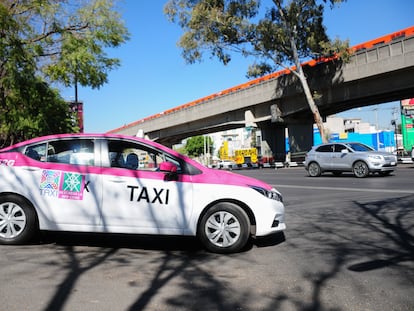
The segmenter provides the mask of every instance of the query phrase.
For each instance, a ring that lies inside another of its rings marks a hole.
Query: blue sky
[[[119,3],[123,18],[132,38],[120,48],[108,50],[108,54],[121,60],[121,66],[109,74],[109,82],[99,89],[79,88],[78,93],[79,100],[84,101],[84,118],[85,132],[105,132],[154,114],[186,103],[247,81],[246,72],[250,61],[236,54],[228,66],[224,66],[215,59],[211,59],[209,54],[205,55],[202,62],[191,65],[185,63],[176,44],[182,33],[181,29],[175,24],[168,22],[163,13],[163,7],[167,0],[154,0],[148,1],[124,0]],[[414,25],[414,0],[349,0],[332,10],[327,9],[324,20],[330,38],[349,39],[352,46]],[[382,128],[388,128],[392,117],[392,107],[398,106],[397,102],[378,106],[378,122]],[[340,115],[350,117],[361,117],[365,122],[376,123],[376,115],[372,110],[375,106],[345,112]],[[62,89],[62,96],[67,100],[74,100],[74,89]]]

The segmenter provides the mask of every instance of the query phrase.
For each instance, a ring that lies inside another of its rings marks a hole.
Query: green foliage
[[[206,152],[211,153],[213,146],[213,142],[210,136],[196,136],[188,139],[185,146],[186,153],[190,156],[191,156],[195,157],[205,153]]]
[[[299,80],[302,86],[311,111],[322,136],[324,132],[322,120],[303,71],[300,65],[303,60],[331,56],[335,54],[342,56],[346,60],[348,56],[348,43],[339,40],[329,41],[323,22],[323,13],[327,3],[332,8],[337,4],[346,0],[210,0],[169,0],[165,6],[164,11],[170,21],[178,23],[182,28],[184,32],[178,44],[182,49],[184,58],[189,64],[201,60],[205,51],[210,52],[212,57],[217,57],[223,64],[227,64],[231,59],[232,53],[237,52],[254,59],[247,72],[247,77],[257,77],[276,70],[280,67],[289,68],[294,65],[292,72]],[[261,3],[265,3],[266,7],[262,7]]]
[[[68,12],[66,10],[68,6],[64,5],[61,8],[65,14],[58,24],[53,24],[49,27],[57,27],[58,30],[48,43],[46,48],[43,48],[44,43],[40,42],[41,50],[44,52],[38,57],[49,57],[49,62],[47,62],[43,68],[44,73],[52,80],[63,82],[67,87],[75,82],[83,86],[90,86],[93,88],[98,88],[107,82],[107,73],[111,70],[116,68],[121,64],[118,58],[110,58],[106,53],[106,48],[119,46],[127,40],[129,35],[126,29],[122,23],[119,14],[113,9],[113,1],[107,0],[96,0],[88,2],[88,4],[72,10]],[[53,56],[57,53],[57,57]]]
[[[237,52],[255,59],[248,72],[248,77],[258,76],[274,71],[280,66],[287,67],[297,64],[298,60],[333,55],[331,53],[346,52],[347,43],[339,40],[330,41],[323,25],[323,12],[328,2],[332,7],[337,3],[343,2],[345,0],[327,0],[323,1],[309,0],[284,1],[280,0],[267,1],[251,0],[170,0],[163,9],[170,21],[178,23],[185,31],[178,44],[182,48],[184,59],[189,63],[201,61],[204,52],[209,51],[213,57],[216,57],[226,65],[231,59],[232,53]],[[270,5],[263,9],[261,3]]]
[[[187,150],[186,152],[185,146],[182,146],[178,148],[174,148],[174,150],[182,154],[188,155],[187,154]]]
[[[107,81],[107,73],[119,65],[119,60],[106,55],[107,48],[119,46],[128,39],[128,33],[119,17],[112,0],[94,0],[90,1],[74,0],[63,1],[59,0],[16,1],[11,0],[1,0],[0,5],[0,146],[44,134],[70,132],[78,130],[73,125],[73,119],[67,104],[49,84],[56,82],[68,86],[77,83],[97,89]]]
[[[33,80],[25,82],[20,88],[16,88],[11,96],[8,96],[3,104],[5,108],[0,116],[0,147],[20,141],[43,135],[54,133],[76,132],[78,129],[74,124],[72,115],[68,109],[68,105],[59,95],[57,91],[52,89],[44,82],[38,78],[34,78]]]
[[[37,136],[53,133],[72,132],[78,130],[74,127],[67,103],[59,96],[56,90],[53,89],[39,77],[35,75],[36,71],[36,64],[28,51],[23,48],[23,46],[16,43],[14,46],[2,49],[3,56],[7,58],[7,62],[3,62],[3,66],[2,70],[4,74],[0,76],[0,147]]]

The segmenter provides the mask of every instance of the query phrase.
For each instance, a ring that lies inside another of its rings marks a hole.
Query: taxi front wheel
[[[199,238],[207,250],[218,253],[231,253],[240,251],[245,247],[249,239],[249,231],[250,223],[247,214],[240,207],[235,204],[227,202],[221,202],[210,208],[203,216],[199,224],[198,233]]]
[[[9,194],[0,197],[0,244],[20,244],[28,242],[32,238],[36,231],[36,215],[34,209],[22,198],[15,195]]]

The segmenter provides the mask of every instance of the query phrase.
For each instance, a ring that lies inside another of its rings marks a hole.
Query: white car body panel
[[[0,153],[0,195],[9,194],[19,195],[28,201],[35,209],[40,230],[87,232],[101,232],[147,234],[188,235],[196,236],[199,222],[206,210],[219,202],[231,202],[241,207],[249,216],[252,227],[250,233],[255,236],[263,236],[285,230],[284,209],[280,194],[266,184],[257,180],[225,171],[220,171],[204,167],[191,160],[155,143],[148,143],[151,147],[158,148],[185,163],[194,166],[195,173],[177,174],[175,179],[169,179],[167,172],[161,171],[136,169],[131,171],[125,168],[109,167],[108,150],[104,145],[106,136],[101,134],[95,142],[97,147],[94,153],[83,153],[82,148],[77,155],[65,158],[77,158],[81,162],[59,163],[36,160],[19,152],[25,148],[24,143],[12,149],[3,149]],[[252,186],[273,194],[277,197],[272,199],[253,189]],[[53,154],[53,160],[59,160],[66,156],[66,150],[63,156]],[[44,144],[40,138],[28,145]],[[45,139],[61,139],[56,134]],[[91,143],[95,138],[85,135]],[[62,136],[70,142],[70,135]],[[133,138],[119,137],[120,141]]]

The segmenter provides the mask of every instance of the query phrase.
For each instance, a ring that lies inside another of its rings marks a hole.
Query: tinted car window
[[[47,143],[43,143],[36,145],[27,147],[24,153],[27,156],[35,160],[44,162],[46,161],[47,153],[46,154],[47,148]]]
[[[373,151],[373,149],[368,146],[361,144],[357,143],[353,143],[351,144],[347,144],[355,151],[365,152],[368,151]]]
[[[335,147],[335,152],[341,152],[342,150],[346,150],[347,148],[347,147],[341,144],[335,144],[334,147],[335,145],[334,149]]]
[[[333,145],[323,145],[319,147],[315,150],[318,152],[333,152]]]
[[[84,139],[75,139],[73,140],[60,140],[49,142],[48,146],[47,161],[50,162],[54,162],[71,164],[80,165],[94,165],[94,145],[93,141]]]
[[[91,166],[95,165],[94,148],[94,144],[93,140],[87,139],[69,139],[67,140],[61,140],[51,141],[27,147],[24,153],[33,159],[44,162],[48,162],[68,164],[79,165],[86,165]]]
[[[116,140],[108,140],[108,146],[110,165],[112,167],[124,168],[134,170],[157,170],[160,164],[161,163],[166,161],[174,163],[177,167],[177,171],[181,171],[181,167],[179,161],[164,153],[152,148],[132,142]]]

